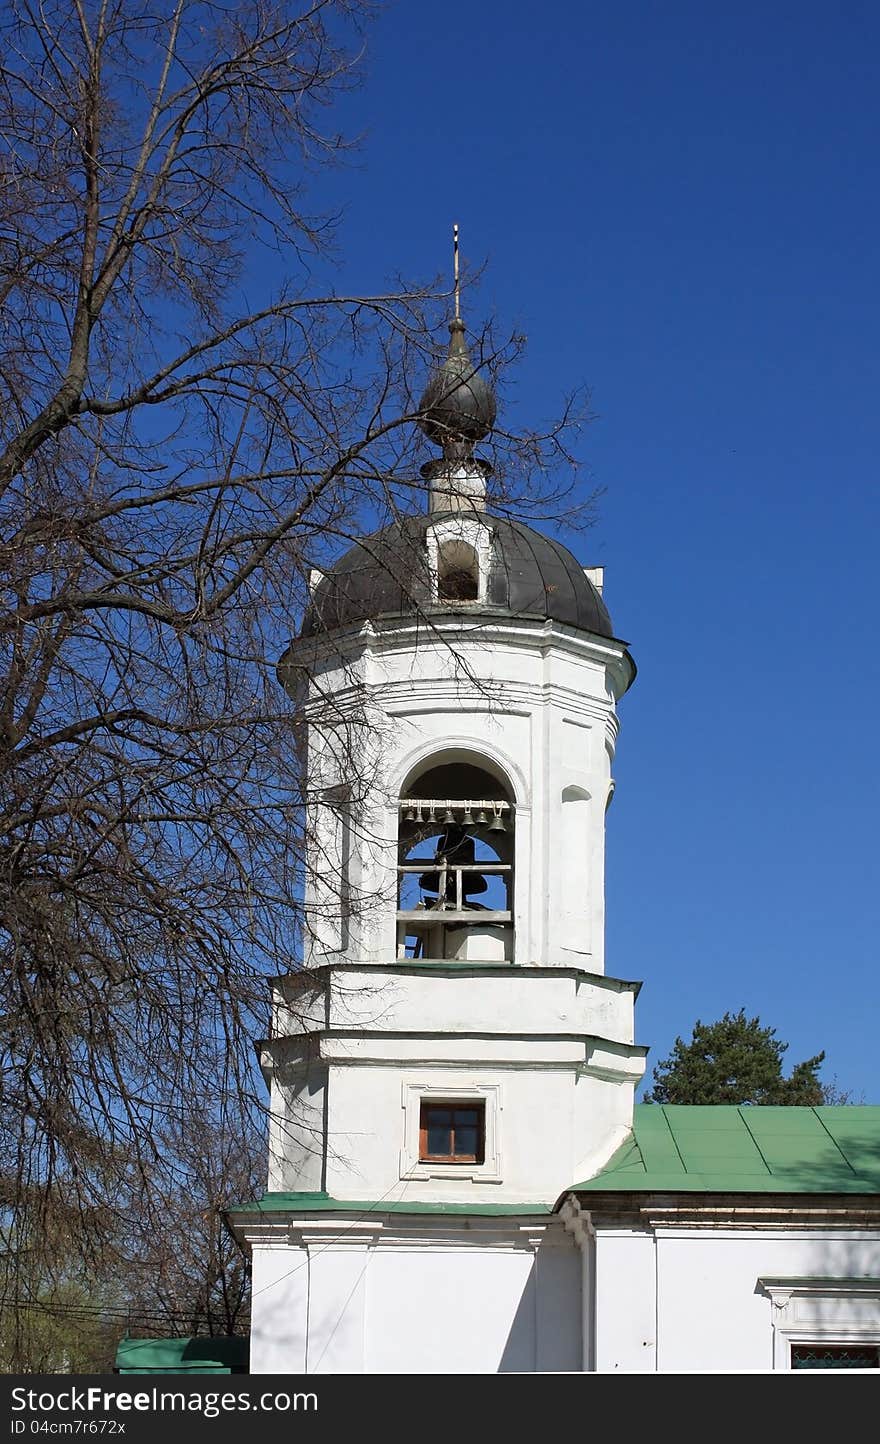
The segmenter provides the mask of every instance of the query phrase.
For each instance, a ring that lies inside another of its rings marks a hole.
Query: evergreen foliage
[[[686,1043],[678,1036],[670,1056],[657,1065],[654,1071],[654,1086],[644,1101],[668,1104],[690,1104],[820,1105],[826,1101],[824,1089],[816,1074],[825,1057],[824,1051],[797,1064],[788,1078],[783,1076],[782,1063],[788,1044],[779,1040],[773,1027],[762,1026],[759,1017],[748,1018],[742,1008],[738,1013],[726,1013],[722,1019],[709,1025],[696,1021],[691,1040]]]

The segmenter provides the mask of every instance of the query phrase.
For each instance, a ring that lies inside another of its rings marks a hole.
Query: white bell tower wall
[[[615,704],[634,672],[624,644],[553,621],[453,608],[420,617],[389,616],[291,647],[281,672],[307,725],[309,803],[307,811],[304,966],[276,983],[272,1035],[260,1044],[262,1068],[272,1093],[271,1194],[321,1193],[334,1200],[386,1200],[459,1206],[551,1205],[565,1188],[603,1164],[626,1135],[646,1051],[633,1043],[633,1004],[639,985],[604,976],[604,832],[617,727]],[[473,1130],[463,1151],[446,1133],[438,1155],[426,1129],[455,1113]]]
[[[513,962],[574,966],[604,973],[605,816],[613,787],[611,769],[617,732],[616,700],[631,678],[632,665],[623,643],[578,632],[555,622],[453,615],[430,619],[384,619],[328,641],[296,644],[286,663],[289,678],[298,655],[310,680],[297,700],[309,722],[310,805],[308,812],[305,963],[310,966],[335,960],[384,963],[397,957],[397,844],[401,802],[411,778],[428,767],[463,760],[503,778],[512,801],[514,831]],[[333,715],[327,721],[328,697],[333,699]]]

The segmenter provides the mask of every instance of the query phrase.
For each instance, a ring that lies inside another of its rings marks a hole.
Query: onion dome
[[[449,324],[450,338],[448,357],[431,378],[421,400],[419,425],[430,441],[442,448],[445,456],[450,458],[470,455],[474,445],[488,434],[496,418],[496,400],[490,384],[474,366],[467,348],[464,323],[457,315]]]

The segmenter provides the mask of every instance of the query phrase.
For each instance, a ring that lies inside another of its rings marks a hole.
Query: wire
[[[192,1324],[192,1315],[184,1312],[149,1310],[119,1306],[103,1307],[99,1305],[50,1303],[42,1300],[31,1300],[7,1299],[0,1302],[0,1314],[4,1311],[34,1310],[39,1312],[57,1315],[66,1318],[88,1322],[98,1319],[105,1319],[109,1322],[154,1323],[169,1323]]]
[[[261,1288],[252,1292],[252,1298],[259,1296],[297,1273],[308,1264],[311,1258],[317,1257],[335,1244],[371,1213],[380,1207],[392,1192],[402,1183],[403,1187],[402,1198],[408,1186],[409,1179],[398,1180],[375,1202],[353,1219],[324,1245],[314,1250],[303,1260],[286,1273],[268,1283]]]

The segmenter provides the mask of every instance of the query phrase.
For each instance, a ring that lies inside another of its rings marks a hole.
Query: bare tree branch
[[[181,1209],[194,1121],[208,1116],[222,1138],[252,1139],[261,1103],[249,1039],[267,1033],[267,977],[299,966],[305,929],[300,872],[310,788],[300,716],[291,715],[274,670],[308,597],[308,576],[354,538],[424,501],[413,425],[448,296],[424,282],[337,295],[309,292],[309,265],[331,238],[329,222],[304,210],[309,171],[336,162],[347,142],[331,127],[333,98],[353,80],[367,0],[42,0],[10,0],[0,19],[0,314],[0,1050],[1,1224],[10,1240],[64,1238],[63,1254],[105,1267],[128,1239],[132,1256],[151,1257],[134,1225],[155,1226],[173,1198]],[[539,434],[494,433],[495,507],[543,516],[563,506],[576,473],[566,439],[575,411]],[[329,695],[311,727],[333,730],[355,813],[372,780],[366,708],[344,715]],[[485,331],[473,348],[498,385],[523,344]],[[244,1297],[223,1268],[204,1283],[228,1323]],[[169,1318],[183,1309],[178,1280],[166,1282]],[[22,1281],[10,1262],[4,1288],[16,1299]],[[373,901],[348,894],[353,911]]]

